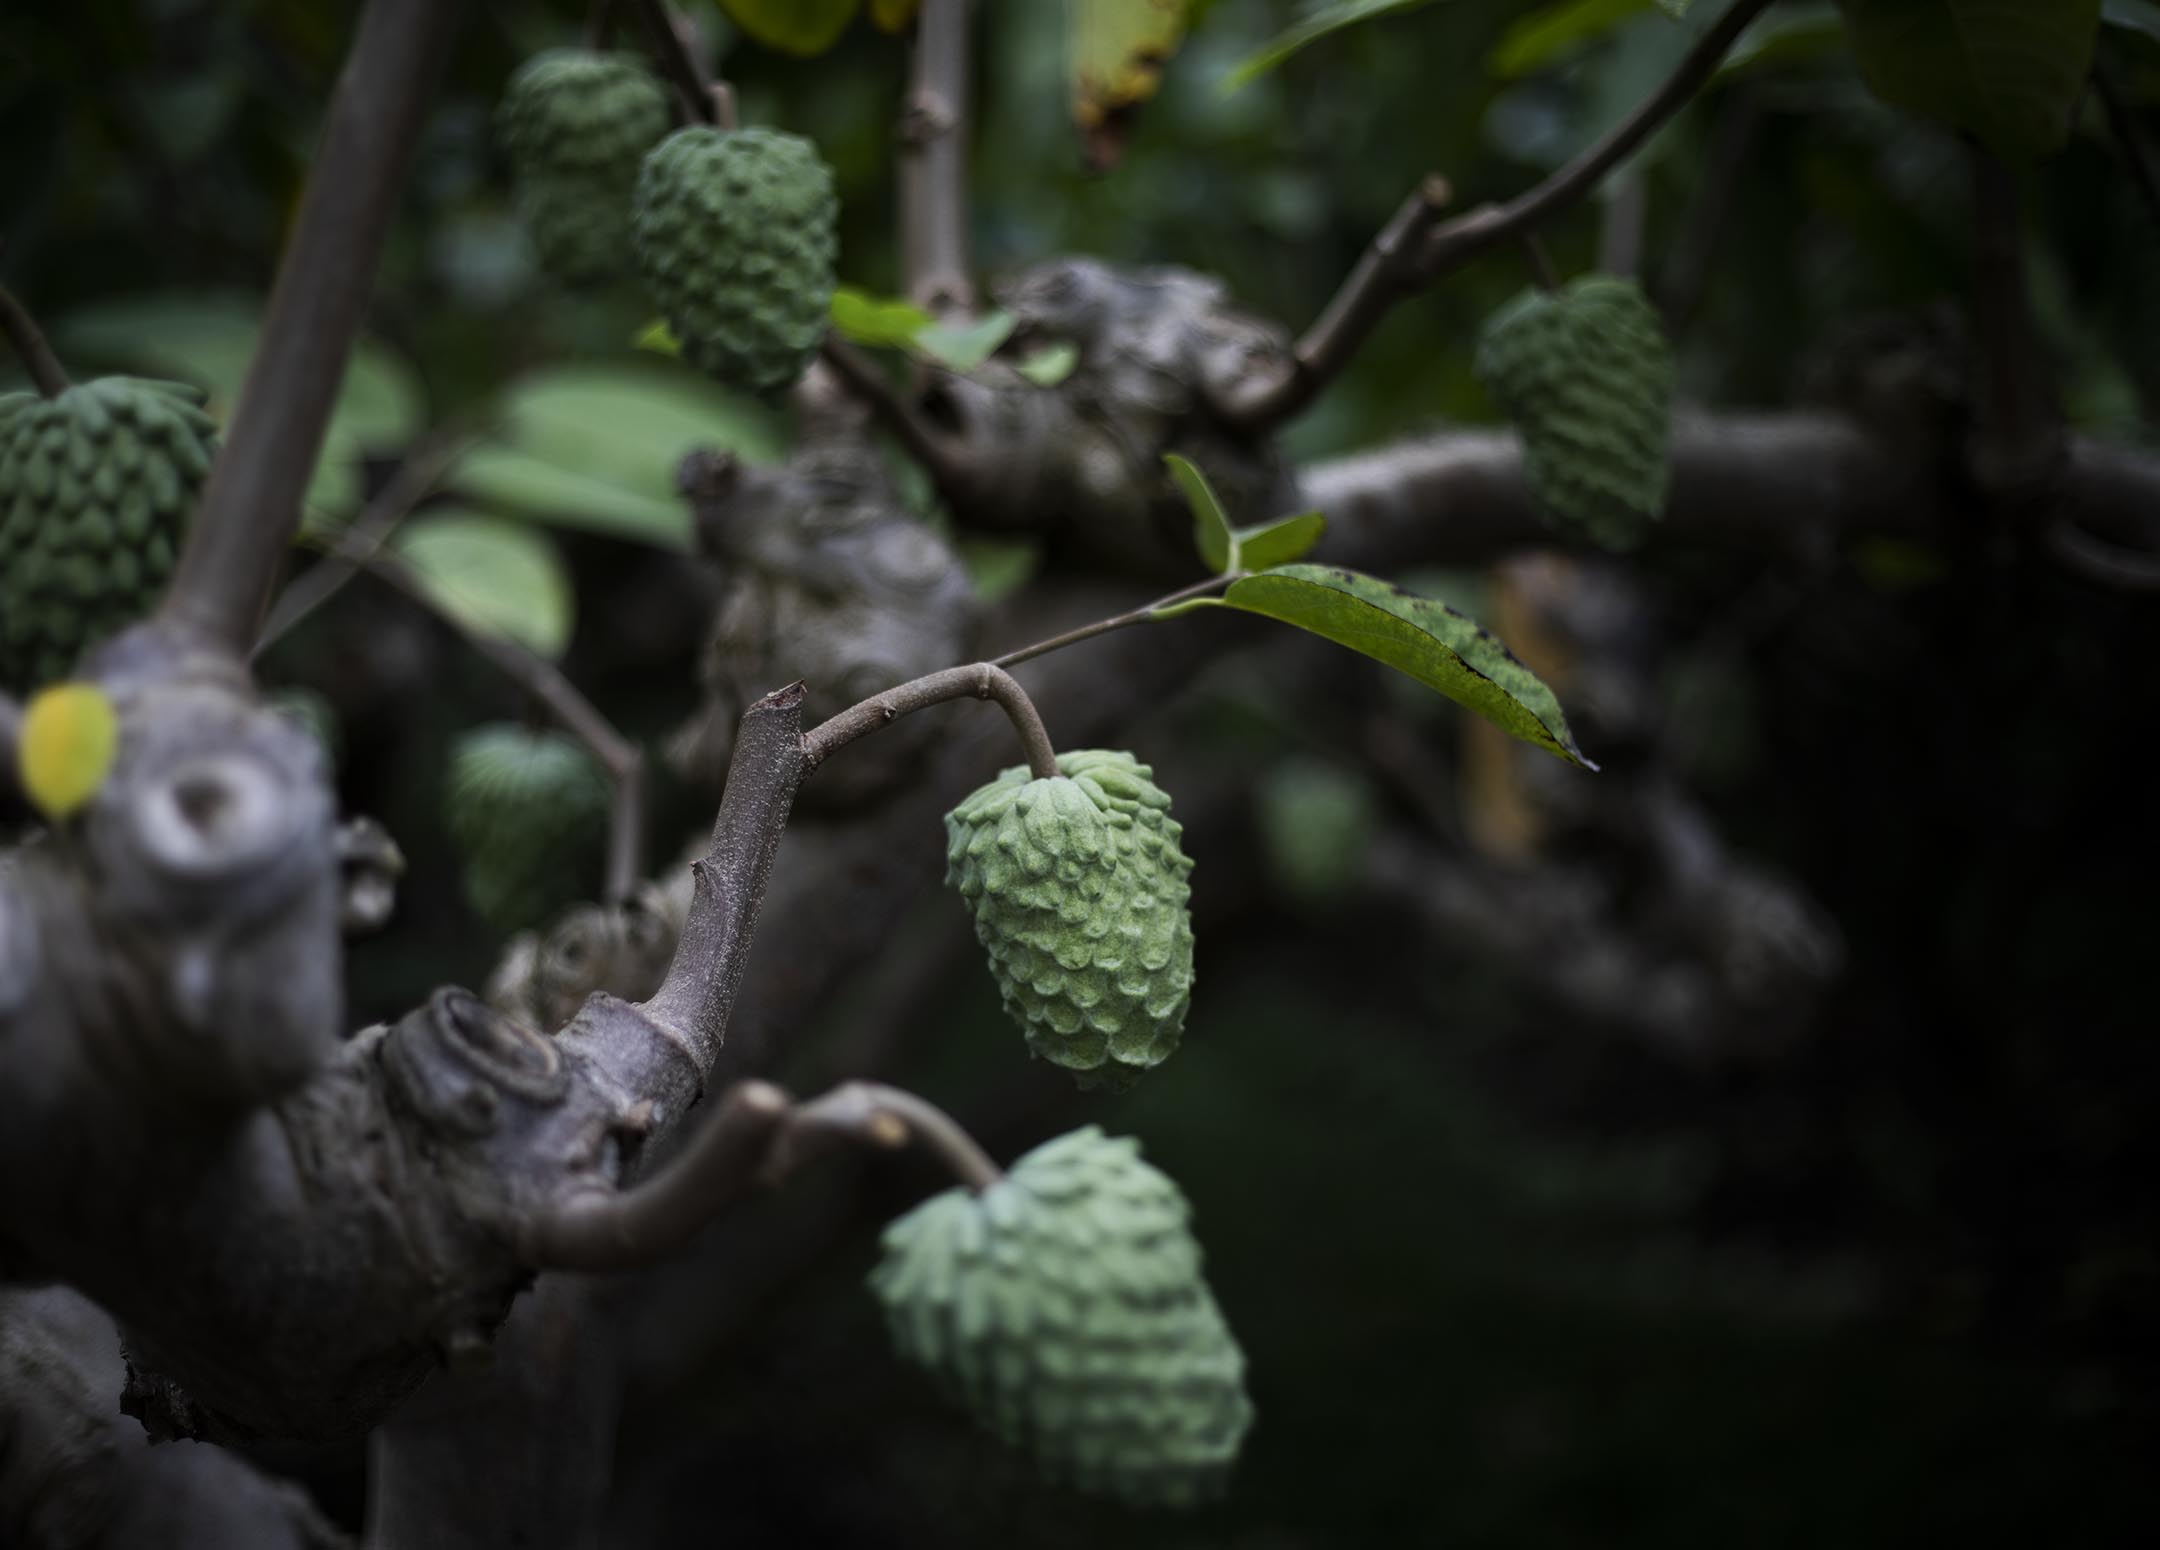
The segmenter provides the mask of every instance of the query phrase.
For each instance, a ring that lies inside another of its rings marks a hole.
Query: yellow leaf
[[[909,24],[918,8],[919,0],[870,0],[869,14],[874,26],[889,33],[897,33]]]
[[[1101,168],[1115,161],[1122,150],[1123,120],[1133,107],[1156,94],[1162,69],[1182,38],[1190,0],[1068,0],[1068,11],[1074,118],[1089,141],[1091,159]]]
[[[87,803],[103,783],[113,763],[119,739],[119,720],[110,699],[94,684],[75,682],[52,685],[34,697],[24,710],[18,744],[18,772],[22,789],[33,805],[50,820],[62,821]]]

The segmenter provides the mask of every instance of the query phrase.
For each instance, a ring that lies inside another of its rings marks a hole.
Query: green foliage
[[[1311,13],[1236,65],[1226,79],[1226,87],[1240,87],[1280,65],[1286,59],[1311,44],[1345,28],[1377,18],[1405,13],[1430,4],[1433,0],[1334,0],[1317,6]]]
[[[853,287],[837,286],[829,303],[832,326],[853,343],[871,347],[899,348],[908,344],[934,321],[928,312],[901,299],[877,297]]]
[[[1015,369],[1025,378],[1038,387],[1051,388],[1064,381],[1079,364],[1079,352],[1077,346],[1068,341],[1055,341],[1031,352],[1017,363]]]
[[[1510,80],[1541,70],[1608,36],[1618,25],[1650,9],[1652,0],[1562,0],[1533,10],[1511,24],[1487,57],[1487,68],[1497,79]]]
[[[627,272],[632,261],[629,227],[630,197],[642,156],[669,130],[670,114],[666,93],[638,56],[577,49],[554,49],[531,58],[511,77],[498,113],[499,132],[516,176],[521,212],[543,267],[572,284],[596,282]]]
[[[1867,84],[1885,101],[1974,135],[2005,159],[2024,162],[2059,149],[2069,136],[2074,110],[2089,73],[2102,0],[2035,0],[2026,4],[1999,0],[1843,0],[1856,57]]]
[[[1176,1051],[1194,982],[1187,877],[1192,866],[1179,845],[1181,826],[1169,816],[1170,798],[1152,782],[1152,770],[1124,752],[1088,750],[1060,754],[1058,776],[1036,778],[1017,765],[962,800],[947,816],[948,881],[969,905],[1008,1014],[1019,1025],[1032,1052],[1074,1073],[1081,1086],[1123,1088]]]
[[[393,536],[392,547],[414,571],[438,609],[475,633],[511,640],[545,659],[557,659],[569,642],[574,622],[575,597],[568,571],[553,540],[527,526],[496,518],[435,510],[406,524]]]
[[[1614,549],[1631,548],[1663,513],[1668,475],[1667,452],[1673,372],[1671,353],[1655,312],[1634,281],[1592,274],[1554,294],[1529,288],[1491,317],[1480,340],[1476,368],[1489,393],[1515,423],[1522,439],[1525,476],[1540,512],[1557,527]]]
[[[697,447],[718,447],[750,463],[776,463],[785,450],[783,422],[773,409],[668,362],[646,361],[620,365],[576,365],[545,368],[514,381],[496,405],[494,434],[462,453],[447,477],[451,486],[481,506],[566,527],[687,551],[691,545],[690,518],[673,481],[682,456]]]
[[[1166,454],[1164,461],[1193,514],[1195,546],[1203,562],[1213,571],[1221,574],[1239,568],[1236,541],[1219,500],[1199,469],[1186,458],[1175,454]]]
[[[497,723],[465,733],[453,748],[445,791],[445,821],[463,862],[465,891],[474,908],[497,932],[508,933],[540,925],[567,906],[592,895],[597,884],[611,794],[605,775],[580,744],[558,732]]]
[[[261,305],[251,298],[173,290],[121,297],[68,313],[54,330],[55,343],[66,359],[92,361],[190,383],[204,391],[206,411],[222,425],[236,403],[260,333]],[[363,461],[370,454],[404,447],[422,430],[427,401],[419,377],[405,359],[365,337],[356,342],[327,425],[323,447],[305,497],[305,514],[311,526],[329,525],[358,507],[364,494]]]
[[[72,386],[52,400],[33,394],[0,395],[0,684],[19,695],[66,676],[86,647],[149,612],[160,596],[215,450],[212,424],[197,390],[181,384],[109,376]]]
[[[1119,117],[1156,94],[1164,64],[1177,49],[1183,36],[1192,0],[1067,0],[1067,51],[1073,121],[1098,138],[1097,161],[1105,164],[1123,149],[1120,140],[1114,152],[1101,142],[1112,137],[1112,126]]]
[[[886,1228],[881,1261],[870,1277],[900,1355],[932,1372],[983,1423],[1009,1443],[1029,1449],[1047,1476],[1139,1506],[1189,1506],[1220,1494],[1253,1415],[1244,1385],[1244,1358],[1203,1277],[1201,1251],[1189,1232],[1189,1206],[1172,1180],[1140,1159],[1137,1143],[1087,1126],[1036,1147],[978,1195],[957,1187],[927,1201]]]
[[[1203,562],[1219,574],[1289,563],[1310,551],[1325,532],[1325,517],[1317,511],[1294,514],[1244,528],[1233,527],[1212,487],[1196,465],[1178,454],[1165,454],[1164,461],[1194,517],[1195,546]],[[1157,617],[1170,617],[1175,609],[1160,612]]]
[[[825,52],[840,38],[857,11],[859,0],[718,0],[728,17],[749,37],[765,46],[787,53],[808,57]]]
[[[1554,694],[1497,639],[1455,610],[1371,577],[1335,567],[1293,563],[1234,581],[1220,599],[1198,599],[1179,607],[1227,606],[1292,624],[1381,661],[1480,714],[1514,736],[1585,768],[1596,769],[1577,747]]]
[[[1263,570],[1291,563],[1300,559],[1316,546],[1326,532],[1326,519],[1319,510],[1290,515],[1236,530],[1234,535],[1240,564],[1245,569]]]
[[[646,158],[636,183],[633,225],[640,274],[688,360],[725,383],[764,395],[776,394],[800,376],[828,326],[837,248],[837,207],[832,174],[808,140],[762,127],[729,131],[693,125],[670,136]]]

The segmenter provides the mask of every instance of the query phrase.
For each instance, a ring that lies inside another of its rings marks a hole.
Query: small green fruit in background
[[[1268,769],[1255,791],[1255,816],[1269,870],[1287,894],[1311,905],[1335,902],[1359,884],[1376,822],[1371,785],[1361,776],[1325,761],[1289,758]]]
[[[49,399],[28,393],[0,396],[0,686],[22,695],[67,676],[85,648],[148,613],[161,596],[217,443],[199,391],[182,384],[109,376],[76,385]]]
[[[1173,1053],[1180,1039],[1194,979],[1187,860],[1179,845],[1181,826],[1169,816],[1170,798],[1153,783],[1151,769],[1123,751],[1085,750],[1059,755],[1057,777],[1031,778],[1026,767],[1013,767],[966,798],[947,815],[948,880],[970,905],[1005,1006],[1035,1053],[1073,1072],[1082,1086],[1125,1087]]]
[[[629,230],[631,198],[642,156],[667,133],[672,117],[666,93],[638,56],[571,48],[552,50],[528,59],[511,78],[498,111],[499,136],[512,165],[521,214],[543,268],[569,283],[593,283],[629,272],[633,261]]]
[[[1220,1494],[1253,1416],[1244,1384],[1245,1360],[1202,1275],[1202,1254],[1188,1229],[1189,1207],[1174,1182],[1139,1157],[1137,1143],[1087,1126],[1028,1152],[1000,1181],[975,1194],[959,1187],[932,1198],[888,1227],[871,1281],[901,1356],[930,1370],[985,1425],[1032,1454],[1050,1478],[1140,1505],[1187,1506]]]
[[[1525,475],[1539,512],[1556,527],[1612,549],[1632,548],[1663,513],[1668,481],[1668,447],[1673,371],[1670,349],[1655,311],[1634,282],[1600,274],[1579,278],[1556,293],[1528,289],[1487,320],[1475,361],[1478,378],[1521,433]]]
[[[452,751],[447,785],[446,824],[463,860],[466,895],[493,929],[507,933],[534,927],[595,892],[603,857],[611,796],[606,776],[583,747],[562,733],[491,724],[463,734]]]
[[[647,156],[637,179],[633,229],[640,275],[686,358],[723,383],[763,394],[777,393],[798,379],[826,332],[835,279],[837,202],[831,173],[808,140],[768,129],[723,130],[693,125],[671,135]]]

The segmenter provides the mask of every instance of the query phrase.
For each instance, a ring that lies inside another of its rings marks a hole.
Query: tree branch
[[[800,724],[805,689],[799,682],[768,695],[748,708],[741,720],[710,848],[693,866],[693,899],[673,962],[657,993],[642,1006],[648,1016],[682,1040],[704,1070],[709,1070],[723,1040],[744,971],[775,854],[807,762]]]
[[[27,308],[4,286],[0,286],[0,327],[22,360],[26,370],[38,392],[48,398],[57,397],[71,385],[66,372]]]
[[[378,256],[391,224],[433,92],[464,7],[453,0],[371,0],[329,106],[326,126],[271,298],[261,340],[163,604],[163,617],[237,654],[246,650],[298,521],[300,507],[365,309]]]
[[[734,95],[727,82],[709,77],[697,59],[683,30],[687,24],[660,0],[635,0],[635,7],[648,53],[674,86],[689,121],[731,130],[736,126]]]
[[[389,550],[368,547],[348,533],[333,543],[332,555],[367,572],[438,617],[517,686],[546,708],[556,723],[578,740],[606,770],[612,787],[610,833],[603,884],[603,902],[619,905],[633,895],[644,874],[645,759],[641,749],[622,735],[555,665],[509,638],[475,629],[440,606],[405,558]]]
[[[1158,611],[1206,594],[1225,586],[1234,578],[1217,574],[1191,584],[1132,610],[1099,620],[1007,652],[993,660],[992,667],[1006,668],[1112,631],[1154,621]]]
[[[967,0],[921,0],[910,85],[899,128],[899,216],[904,295],[915,304],[936,313],[970,308],[975,300],[968,257],[966,168],[970,6]]]
[[[1693,98],[1746,27],[1775,0],[1735,0],[1723,16],[1704,33],[1663,84],[1595,144],[1533,188],[1504,205],[1485,205],[1443,224],[1434,225],[1430,178],[1406,202],[1300,344],[1291,370],[1225,407],[1233,421],[1247,430],[1262,430],[1303,409],[1346,365],[1380,316],[1406,295],[1497,244],[1514,237],[1579,200]],[[1396,245],[1409,245],[1414,251],[1397,253]]]
[[[1042,779],[1058,774],[1054,748],[1036,708],[1016,680],[998,666],[983,662],[936,672],[875,695],[822,723],[803,738],[803,767],[806,775],[820,766],[834,751],[917,710],[959,699],[971,697],[995,701],[1011,720],[1033,775]]]

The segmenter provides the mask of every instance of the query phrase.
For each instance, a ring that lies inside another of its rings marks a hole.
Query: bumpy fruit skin
[[[1201,1251],[1188,1230],[1189,1208],[1174,1182],[1139,1158],[1137,1144],[1088,1126],[1039,1146],[979,1196],[958,1188],[932,1198],[888,1227],[872,1282],[901,1356],[934,1372],[983,1424],[1031,1452],[1049,1477],[1142,1506],[1188,1506],[1220,1494],[1254,1414],[1244,1386],[1245,1360],[1202,1275]]]
[[[51,400],[27,393],[0,396],[0,683],[20,695],[67,676],[84,648],[147,613],[159,598],[216,447],[199,390],[180,384],[110,376],[72,386]]]
[[[1555,294],[1529,289],[1489,318],[1476,356],[1476,370],[1490,395],[1516,425],[1523,439],[1525,475],[1535,503],[1550,523],[1613,549],[1632,548],[1663,513],[1668,479],[1667,451],[1673,372],[1670,350],[1654,310],[1633,281],[1593,274],[1576,280]]]
[[[593,892],[605,839],[610,793],[606,778],[583,747],[560,733],[493,724],[466,733],[453,748],[446,791],[446,823],[465,863],[464,887],[473,906],[494,929],[507,933],[534,927]]]
[[[520,210],[543,267],[571,283],[592,283],[628,272],[633,261],[629,229],[631,194],[642,157],[668,130],[671,119],[666,93],[637,56],[562,48],[533,56],[512,77],[498,111],[498,132],[514,171]]]
[[[778,393],[798,378],[825,332],[835,281],[837,202],[831,173],[808,140],[760,127],[727,131],[694,125],[672,134],[646,157],[636,185],[633,231],[640,273],[686,358],[722,382],[762,394]]]
[[[1057,777],[1031,778],[1025,767],[1013,767],[966,798],[947,815],[948,881],[970,905],[1005,1005],[1035,1053],[1073,1072],[1082,1087],[1124,1088],[1173,1053],[1180,1039],[1194,979],[1188,879],[1192,864],[1179,847],[1180,825],[1169,816],[1170,799],[1151,779],[1152,770],[1122,751],[1084,750],[1059,755]]]

